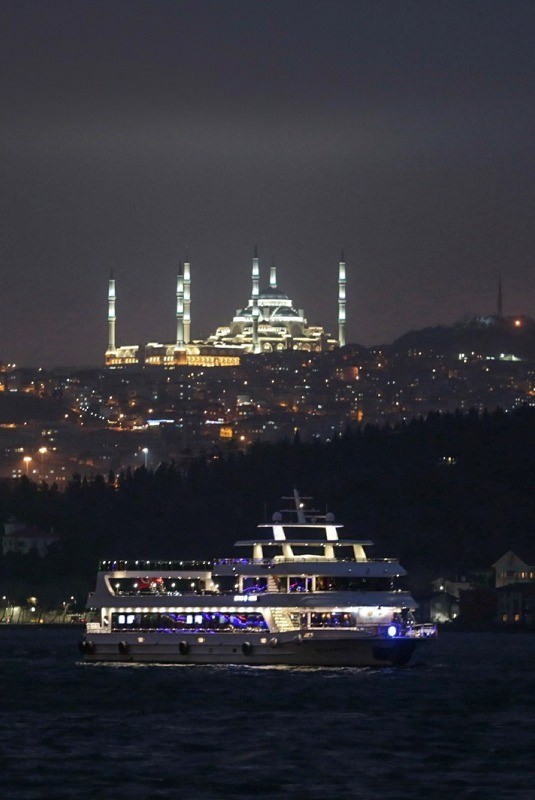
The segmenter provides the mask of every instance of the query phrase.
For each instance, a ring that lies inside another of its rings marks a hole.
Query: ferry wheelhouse
[[[129,661],[189,664],[316,665],[321,666],[385,666],[406,664],[418,644],[436,635],[436,626],[415,624],[414,611],[417,605],[409,592],[396,587],[398,579],[407,573],[395,559],[370,559],[365,551],[373,542],[339,537],[340,529],[332,514],[321,515],[305,508],[305,500],[294,490],[292,509],[275,513],[271,523],[259,525],[255,539],[236,542],[235,546],[247,556],[211,561],[107,561],[100,564],[95,591],[89,595],[87,606],[99,619],[88,623],[80,649],[85,660],[93,662]]]

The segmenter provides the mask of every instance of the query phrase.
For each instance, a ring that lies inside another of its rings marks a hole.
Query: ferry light
[[[387,629],[387,635],[392,638],[396,637],[398,630],[396,625],[389,625]]]

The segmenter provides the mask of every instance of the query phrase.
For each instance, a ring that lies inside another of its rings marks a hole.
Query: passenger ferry
[[[87,606],[99,619],[88,623],[79,649],[87,662],[147,662],[187,664],[309,665],[324,666],[386,666],[407,664],[417,644],[436,636],[436,626],[416,624],[413,613],[417,605],[409,593],[397,587],[397,580],[407,573],[395,559],[369,559],[365,549],[373,542],[339,537],[340,527],[330,512],[324,515],[305,508],[305,500],[294,489],[291,509],[274,513],[271,524],[260,524],[255,539],[236,542],[236,547],[250,552],[248,556],[204,562],[148,561],[107,561],[100,564],[95,592],[89,595]]]

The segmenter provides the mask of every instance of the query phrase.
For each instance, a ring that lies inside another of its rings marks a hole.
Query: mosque
[[[277,287],[277,269],[273,264],[270,269],[269,284],[264,290],[260,290],[260,273],[258,253],[255,247],[252,263],[252,292],[246,306],[237,310],[230,324],[220,326],[207,340],[191,340],[191,265],[188,259],[179,266],[176,296],[176,341],[172,344],[148,343],[144,345],[116,345],[116,287],[113,275],[109,278],[108,295],[108,347],[105,354],[106,367],[117,368],[132,365],[150,365],[171,368],[182,365],[207,367],[239,365],[241,355],[246,353],[261,354],[291,350],[319,352],[345,346],[346,300],[346,269],[343,251],[338,265],[338,339],[334,338],[320,326],[309,325],[302,309],[296,309],[292,300]]]

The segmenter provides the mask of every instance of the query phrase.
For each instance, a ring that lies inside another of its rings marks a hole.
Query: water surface
[[[417,653],[410,667],[401,669],[224,667],[136,665],[87,665],[80,662],[76,645],[81,633],[78,629],[0,627],[0,768],[2,796],[11,800],[61,800],[65,798],[101,798],[105,800],[150,800],[187,797],[202,800],[260,798],[361,799],[401,800],[405,798],[483,798],[521,800],[533,797],[535,726],[535,634],[447,634]]]

